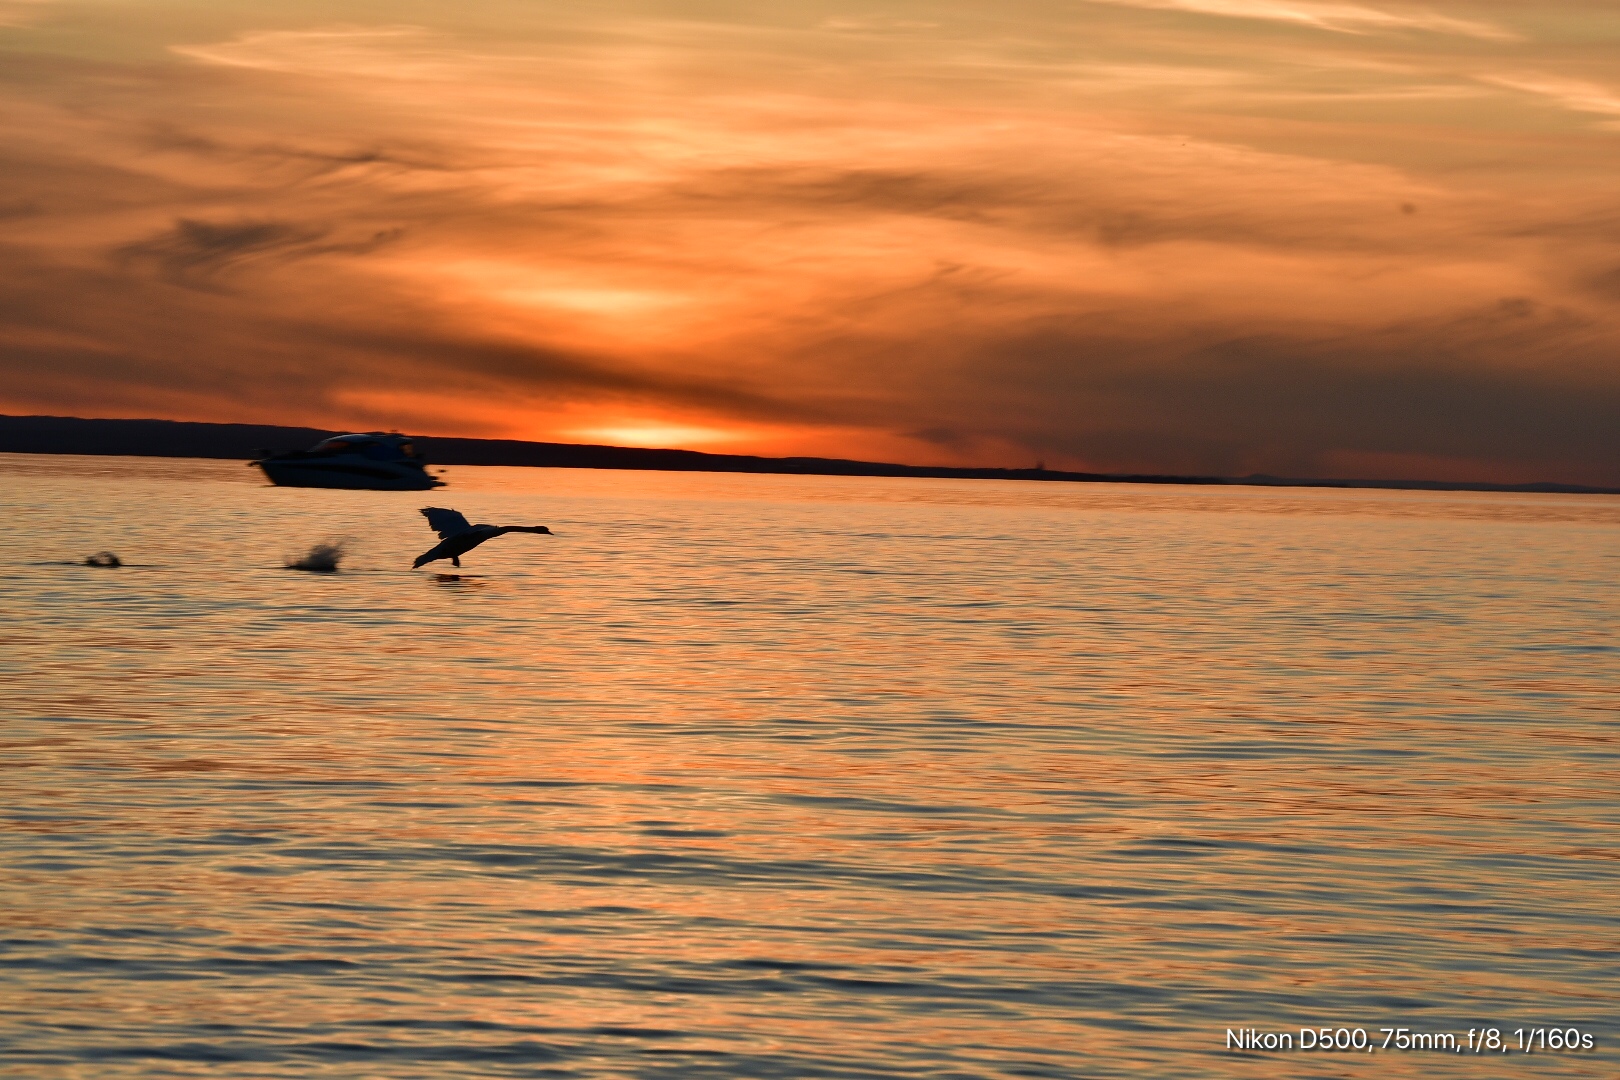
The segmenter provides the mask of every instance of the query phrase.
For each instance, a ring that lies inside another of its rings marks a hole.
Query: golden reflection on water
[[[458,574],[405,569],[431,541],[411,495],[269,489],[238,463],[0,456],[3,750],[6,773],[4,1076],[1346,1076],[1614,1076],[1616,593],[1620,500],[1592,497],[1153,487],[455,468],[438,500],[478,520],[547,523],[559,532],[543,549],[508,537],[476,549]],[[1599,1051],[1508,1062],[1430,1054],[1239,1056],[1222,1048],[1226,1027],[1410,1026],[1439,1031],[1559,1023],[1598,1032]],[[336,574],[287,574],[281,554],[337,534],[356,538]],[[75,565],[103,549],[130,564],[118,570]]]

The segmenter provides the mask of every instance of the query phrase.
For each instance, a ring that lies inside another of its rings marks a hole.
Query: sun
[[[733,442],[749,438],[748,433],[732,429],[654,420],[609,420],[600,424],[560,431],[559,435],[569,439],[613,445],[659,448],[686,448],[696,445],[710,445]]]

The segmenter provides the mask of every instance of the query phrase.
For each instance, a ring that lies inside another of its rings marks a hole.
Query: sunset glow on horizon
[[[1169,473],[1620,483],[1620,66],[1620,12],[1600,1],[1102,0],[840,5],[439,3],[0,0],[0,177],[0,350],[7,374],[0,412],[228,421],[964,464]]]

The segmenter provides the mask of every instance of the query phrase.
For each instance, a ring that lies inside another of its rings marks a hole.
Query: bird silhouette
[[[491,538],[512,532],[551,534],[549,528],[542,526],[498,526],[486,524],[470,524],[460,512],[450,509],[429,507],[419,510],[427,519],[429,525],[440,537],[443,542],[414,559],[413,568],[419,568],[425,564],[442,559],[450,559],[455,567],[461,567],[460,557]]]

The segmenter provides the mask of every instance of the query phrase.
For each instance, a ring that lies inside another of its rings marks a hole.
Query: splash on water
[[[345,538],[320,542],[313,545],[301,556],[287,556],[284,561],[284,566],[288,569],[325,573],[335,572],[346,552],[348,542]]]
[[[101,551],[87,557],[83,561],[83,565],[91,567],[116,568],[123,566],[121,559],[115,554],[109,551]]]

